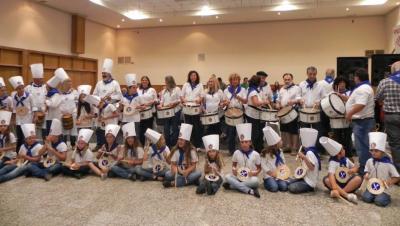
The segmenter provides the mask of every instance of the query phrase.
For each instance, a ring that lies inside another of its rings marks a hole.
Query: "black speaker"
[[[337,76],[345,77],[349,80],[350,84],[349,84],[351,88],[355,86],[354,81],[354,73],[357,69],[362,68],[368,70],[368,58],[366,57],[337,57]]]
[[[372,55],[372,61],[371,59],[372,67],[371,77],[373,87],[374,86],[378,86],[379,82],[386,77],[391,74],[391,70],[390,65],[397,61],[400,61],[400,54],[374,54],[376,55]]]

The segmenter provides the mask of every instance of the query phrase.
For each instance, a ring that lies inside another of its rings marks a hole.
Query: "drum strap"
[[[16,102],[16,106],[17,108],[20,103],[21,106],[25,106],[24,105],[23,101],[28,98],[29,94],[30,93],[25,92],[25,95],[20,98],[19,98],[17,94],[14,95],[14,99]]]
[[[396,71],[398,72],[393,73],[389,78],[399,84],[400,84],[400,71]]]
[[[33,145],[29,146],[25,143],[23,144],[27,151],[27,152],[26,154],[30,157],[32,157],[32,150],[38,143],[39,145],[39,142],[35,142]]]
[[[281,157],[281,151],[278,151],[280,152],[274,154],[276,158],[275,163],[275,165],[276,167],[282,164],[283,166],[284,162],[283,159]]]
[[[347,159],[348,158],[344,157],[340,159],[339,159],[335,156],[331,156],[329,159],[329,161],[334,161],[340,164],[341,168],[342,166],[345,167],[346,167],[347,163]]]
[[[319,153],[318,155],[318,151],[316,147],[307,147],[309,148],[305,148],[305,153],[309,152],[307,151],[312,151],[316,157],[318,161],[318,165],[319,165],[318,169],[321,170],[321,159]]]
[[[0,143],[0,148],[3,148],[5,143],[6,136],[2,135],[1,134]]]
[[[162,160],[161,152],[162,154],[163,152],[166,148],[166,146],[161,147],[159,152],[157,149],[157,147],[154,143],[152,146],[153,151],[154,151],[151,156],[152,157],[154,157],[156,154],[160,161],[161,160]]]

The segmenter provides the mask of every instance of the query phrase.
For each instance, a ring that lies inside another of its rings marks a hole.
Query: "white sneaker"
[[[355,203],[359,202],[358,201],[358,199],[356,195],[352,193],[349,193],[347,196],[348,201]]]

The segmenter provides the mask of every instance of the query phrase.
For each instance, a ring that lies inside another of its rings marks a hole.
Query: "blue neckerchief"
[[[29,146],[25,143],[23,144],[26,150],[27,150],[26,155],[30,157],[32,157],[32,148],[34,148],[38,143],[39,142],[35,142],[35,143],[30,146]]]
[[[106,152],[110,152],[115,149],[118,145],[118,143],[114,141],[112,145],[111,144],[111,148],[108,147],[108,143],[105,143]]]
[[[278,92],[274,92],[272,96],[272,99],[273,103],[277,103],[276,102],[278,98]]]
[[[159,159],[159,160],[163,160],[162,159],[161,153],[166,149],[166,146],[161,147],[160,150],[159,152],[157,148],[157,147],[154,143],[152,146],[153,152],[151,156],[152,157],[154,157],[156,154]]]
[[[178,166],[181,166],[183,162],[184,158],[184,156],[185,152],[183,150],[179,149],[179,153]]]
[[[103,83],[106,85],[112,82],[113,80],[113,78],[108,79],[110,80],[103,80]]]
[[[72,89],[67,92],[64,92],[61,94],[66,95],[67,95],[71,93],[72,91]]]
[[[5,95],[1,97],[0,98],[0,106],[3,107],[4,107],[4,104],[3,102],[6,98],[7,100],[7,97],[9,96]]]
[[[329,84],[331,84],[333,82],[334,78],[332,76],[326,75],[325,79],[324,80]]]
[[[43,84],[39,85],[36,84],[32,82],[31,85],[34,87],[38,88],[42,87]]]
[[[256,91],[258,94],[260,92],[257,87],[251,86],[248,88],[248,90],[247,99],[248,97],[252,91]]]
[[[53,148],[57,150],[58,149],[56,149],[59,144],[64,142],[61,140],[60,140],[55,143],[53,143],[51,144]]]
[[[250,150],[249,150],[246,152],[242,150],[240,150],[242,154],[246,155],[247,159],[249,159],[251,154],[253,151],[251,148]]]
[[[375,165],[376,162],[388,163],[393,164],[391,160],[388,156],[385,156],[380,159],[373,158],[373,164]]]
[[[284,88],[287,90],[288,90],[292,87],[294,86],[293,82],[292,84]]]
[[[389,78],[399,84],[400,84],[400,71],[398,71],[392,74],[391,75]]]
[[[239,85],[236,90],[230,85],[229,87],[228,85],[228,90],[231,94],[231,96],[230,100],[232,100],[236,95],[240,93],[241,89],[241,86]]]
[[[6,136],[2,135],[2,138],[0,138],[0,148],[3,148],[4,146]]]
[[[196,88],[198,84],[189,83],[191,87],[192,91]]]
[[[261,85],[259,85],[259,90],[261,91],[263,87],[267,86],[269,84],[266,82],[265,81],[264,85],[259,84]]]
[[[150,88],[148,87],[146,88],[142,88],[142,94],[144,94],[146,90],[147,93],[147,90]]]
[[[46,97],[47,96],[49,98],[50,98],[55,94],[59,93],[59,91],[55,88],[51,88],[47,93]]]
[[[306,81],[307,85],[306,88],[313,89],[313,87],[316,82],[316,80],[312,81],[311,82],[308,78]]]
[[[318,153],[318,149],[317,151],[316,147],[307,147],[309,148],[305,148],[305,155],[308,151],[312,151],[316,157],[318,161],[318,165],[319,165],[318,169],[321,170],[321,162],[320,155]]]
[[[279,152],[274,154],[276,158],[275,162],[275,166],[278,166],[282,164],[283,166],[284,162],[280,155],[281,151],[279,151]]]
[[[17,108],[20,103],[21,106],[25,106],[24,105],[23,101],[28,98],[29,94],[30,93],[25,92],[24,94],[26,95],[22,96],[18,101],[18,94],[15,94],[14,99],[16,102],[16,106]]]
[[[362,82],[361,82],[354,87],[350,94],[351,95],[355,90],[361,86],[366,84],[367,85],[371,86],[370,82],[367,80]]]
[[[123,96],[130,101],[128,102],[131,103],[134,98],[138,96],[138,93],[132,94],[134,95],[130,95],[127,93]]]
[[[340,164],[340,166],[346,167],[347,163],[347,159],[348,158],[344,157],[340,159],[339,159],[335,156],[331,156],[329,159],[329,161],[334,161]]]

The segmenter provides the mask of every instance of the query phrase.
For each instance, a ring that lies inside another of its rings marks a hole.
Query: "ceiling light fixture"
[[[130,19],[135,20],[140,20],[149,18],[150,17],[141,11],[137,10],[129,10],[131,11],[124,12],[123,15],[124,15]]]
[[[126,22],[125,21],[124,17],[123,19],[121,19],[122,22]]]
[[[214,17],[217,19],[220,17],[218,15]]]
[[[278,12],[277,15],[281,15],[281,12]]]
[[[287,0],[283,0],[281,4],[273,8],[273,11],[288,11],[297,10],[298,8],[298,6],[292,4]]]
[[[117,28],[120,28],[120,25],[117,25]]]
[[[196,23],[194,20],[193,22],[194,26]]]
[[[359,4],[362,5],[366,6],[369,5],[382,5],[386,3],[388,1],[386,0],[364,0]]]
[[[396,2],[396,5],[400,5],[400,2]]]
[[[196,13],[196,15],[201,16],[209,16],[218,14],[218,12],[217,11],[212,9],[207,5],[206,5],[202,7],[201,10]]]
[[[350,8],[346,8],[346,11],[350,11]]]
[[[163,22],[163,19],[161,18],[160,17],[159,22]]]
[[[104,6],[104,4],[102,0],[88,0],[91,2],[98,5]]]

